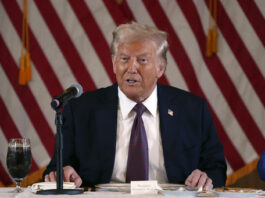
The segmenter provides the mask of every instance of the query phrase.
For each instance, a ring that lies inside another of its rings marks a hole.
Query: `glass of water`
[[[16,188],[13,192],[17,193],[22,191],[21,187],[20,186],[22,181],[28,174],[30,170],[31,166],[32,159],[31,150],[30,140],[27,138],[18,138],[14,139],[10,139],[8,143],[8,149],[6,161],[7,166],[8,170],[9,173],[15,182],[16,184]]]

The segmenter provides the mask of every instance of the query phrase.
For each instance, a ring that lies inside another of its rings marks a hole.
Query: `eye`
[[[129,58],[125,56],[121,56],[120,59],[121,62],[126,62],[130,59]]]
[[[142,64],[144,64],[148,63],[148,59],[144,57],[140,58],[138,58],[138,62]]]

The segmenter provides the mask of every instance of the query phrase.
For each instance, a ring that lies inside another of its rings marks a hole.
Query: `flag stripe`
[[[253,29],[249,21],[242,10],[240,4],[239,6],[238,1],[232,1],[228,7],[226,1],[220,1],[221,3],[224,7],[229,18],[232,22],[234,26],[234,27],[238,33],[240,39],[245,46],[248,51],[249,55],[251,56],[257,67],[263,76],[264,79],[265,75],[265,70],[264,65],[265,57],[262,55],[265,53],[262,53],[265,49],[256,33]],[[245,21],[244,26],[240,25],[240,23],[243,19],[244,23]],[[234,15],[235,11],[238,14]],[[233,9],[230,8],[233,7]]]
[[[88,37],[83,37],[79,35],[86,35],[86,34],[81,25],[72,8],[68,2],[66,3],[63,1],[51,1],[51,2],[67,32],[77,50],[87,69],[90,74],[92,79],[97,87],[102,86],[108,86],[111,82],[109,77],[106,71],[92,45]],[[63,74],[63,81],[65,81],[65,78],[72,75],[71,72],[68,74]],[[65,65],[69,65],[66,62],[62,67],[61,72],[70,67],[65,67]],[[70,19],[73,23],[67,23]],[[71,80],[68,85],[75,81]],[[73,29],[78,30],[73,32]]]
[[[55,75],[51,66],[47,60],[36,40],[36,39],[30,28],[29,29],[29,35],[31,39],[30,42],[30,48],[31,58],[40,74],[48,89],[49,93],[53,96],[60,92],[62,90],[63,90],[60,83]],[[21,25],[22,27],[21,21],[22,23],[22,14],[16,2],[14,1],[3,0],[2,2],[9,17],[17,32],[17,33],[21,38],[21,36],[20,32],[22,31]]]
[[[236,170],[242,167],[246,164],[238,151],[233,144],[233,143],[227,134],[225,130],[218,119],[217,115],[213,112],[213,107],[209,107],[211,108],[213,118],[217,129],[220,140],[223,144],[224,146],[224,150],[225,156],[229,163],[231,168],[234,170]]]
[[[42,167],[47,164],[47,163],[50,159],[50,157],[47,152],[46,148],[44,146],[41,142],[40,138],[33,125],[18,97],[4,72],[2,65],[0,63],[0,79],[4,80],[5,82],[5,86],[0,86],[1,95],[7,109],[20,133],[23,137],[29,137],[31,141],[32,149],[32,154],[38,165],[38,167]]]
[[[253,88],[244,72],[241,68],[238,62],[230,48],[230,47],[225,40],[221,32],[218,32],[219,43],[221,43],[221,45],[219,45],[219,50],[217,54],[217,55],[222,63],[222,65],[228,74],[230,78],[233,82],[241,97],[248,110],[255,121],[259,129],[263,129],[265,125],[263,121],[260,118],[265,116],[265,111],[264,107]],[[198,14],[200,14],[201,21],[206,21],[204,17],[203,13],[208,12],[208,9],[205,4],[202,6],[201,2],[196,2],[196,7],[198,11]],[[208,32],[208,24],[207,22],[203,24],[204,34],[206,35]]]
[[[0,141],[1,139],[0,150],[3,152],[0,152],[0,177],[3,183],[12,183],[12,181],[11,177],[10,177],[7,169],[6,160],[8,144],[8,142],[5,137],[4,133],[1,128],[1,125],[0,127]],[[1,118],[1,114],[0,116]]]
[[[55,39],[69,65],[70,66],[72,71],[75,76],[83,86],[87,89],[90,87],[93,91],[96,87],[92,79],[78,53],[67,33],[58,16],[50,2],[51,1],[46,1],[36,0],[35,2],[46,23]]]
[[[240,5],[246,16],[250,22],[253,27],[253,28],[259,37],[259,38],[265,48],[265,33],[264,35],[265,20],[260,11],[257,7],[257,6],[254,1],[248,1],[247,5],[244,0],[238,0],[238,2]],[[254,13],[252,14],[248,14],[248,12]]]
[[[96,22],[95,21],[92,14],[83,0],[81,1],[70,0],[69,2],[74,11],[82,26],[89,38],[95,50],[102,62],[112,82],[115,82],[115,77],[112,71],[112,67],[111,66],[112,64],[110,56],[110,49]],[[93,31],[89,30],[93,29]]]
[[[113,20],[115,21],[116,25],[120,25],[121,24],[131,22],[129,21],[135,20],[131,12],[130,14],[130,18],[129,18],[125,15],[124,14],[120,8],[118,4],[119,3],[113,3],[113,1],[105,0],[103,0],[104,3],[109,12],[112,16]],[[124,1],[120,4],[123,5],[127,2],[125,1]]]
[[[33,62],[31,62],[32,74],[34,77],[34,81],[40,83],[33,83],[29,85],[31,89],[34,96],[38,102],[42,111],[47,119],[48,123],[49,123],[51,128],[55,127],[54,126],[54,119],[51,115],[51,113],[53,113],[50,108],[47,108],[47,102],[45,102],[50,100],[50,97],[49,92],[45,86],[41,78],[35,68],[35,66]],[[16,59],[17,64],[19,62],[19,58],[15,58],[20,57],[21,53],[21,48],[16,46],[21,46],[21,41],[14,28],[7,16],[6,12],[3,11],[2,23],[3,27],[4,27],[10,31],[5,31],[1,32],[1,34],[14,60]],[[6,86],[2,86],[0,90],[6,90]],[[10,92],[6,91],[8,92],[3,96],[8,95],[10,98]],[[12,40],[9,39],[11,34],[12,36]],[[0,3],[0,7],[1,9],[1,5]]]
[[[106,7],[104,3],[100,0],[96,2],[97,1],[91,1],[87,0],[85,2],[92,15],[95,22],[98,26],[99,30],[102,34],[106,41],[108,46],[110,46],[112,39],[112,32],[109,32],[110,29],[114,29],[116,26],[114,19],[110,14],[111,14]],[[104,18],[104,22],[102,22],[102,18]],[[122,17],[121,15],[120,17]]]
[[[12,183],[12,178],[11,180],[9,176],[3,167],[2,163],[0,163],[0,177],[2,182],[4,183],[8,183],[8,184]]]
[[[248,51],[245,46],[240,39],[240,37],[234,27],[230,19],[226,14],[226,12],[222,4],[218,3],[218,12],[223,14],[220,17],[218,14],[218,26],[220,29],[224,37],[231,48],[237,59],[252,85],[256,92],[260,98],[264,106],[265,106],[265,91],[264,93],[265,82],[264,78],[259,70],[256,65],[253,59],[248,52]]]
[[[124,16],[127,16],[125,17],[131,21],[132,21],[134,20],[135,22],[135,17],[132,11],[131,10],[128,5],[127,0],[123,1],[122,0],[122,4],[120,6],[121,11],[124,13]]]
[[[265,6],[265,1],[263,0],[254,0],[255,4],[256,2],[257,7],[260,11],[263,17],[265,18],[265,8],[264,10]]]
[[[21,87],[17,84],[18,70],[15,63],[7,49],[2,38],[2,36],[0,36],[0,47],[1,45],[0,61],[5,72],[8,77],[8,78],[22,103],[24,108],[37,131],[40,138],[43,144],[46,148],[50,156],[52,156],[53,152],[53,150],[50,146],[50,144],[55,142],[50,140],[51,137],[54,137],[53,133],[42,113],[37,103],[28,86],[22,87]],[[35,108],[30,108],[33,107]]]
[[[251,116],[250,115],[246,107],[238,93],[237,90],[233,84],[227,73],[224,69],[218,57],[214,56],[210,59],[203,55],[204,62],[205,61],[208,68],[215,80],[218,85],[235,116],[238,120],[244,131],[248,137],[254,148],[256,149],[257,153],[261,153],[263,150],[263,144],[265,144],[265,140],[264,137]],[[186,1],[186,3],[179,4],[188,21],[193,32],[196,37],[202,52],[205,52],[206,35],[204,35],[202,28],[197,11],[194,5],[191,1]],[[214,65],[214,67],[211,66]]]
[[[68,66],[66,68],[66,65],[68,65],[55,40],[46,24],[35,3],[32,1],[33,2],[29,4],[29,8],[31,12],[34,17],[30,17],[29,25],[34,35],[42,35],[40,36],[36,36],[36,40],[38,43],[43,53],[43,54],[47,59],[48,64],[53,67],[52,68],[55,76],[57,80],[58,79],[61,84],[61,89],[50,95],[48,96],[50,97],[56,95],[61,92],[62,92],[63,88],[64,88],[68,87],[71,83],[76,82],[76,80],[71,70]],[[19,3],[21,10],[23,5],[22,1],[18,1],[18,5]],[[45,70],[41,75],[45,75]],[[35,78],[33,78],[33,80],[38,80]],[[36,67],[35,64],[33,68]]]

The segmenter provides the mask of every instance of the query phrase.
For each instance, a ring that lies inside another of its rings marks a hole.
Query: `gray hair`
[[[117,51],[118,46],[119,44],[129,42],[134,40],[143,39],[147,39],[151,40],[155,42],[157,46],[157,54],[161,57],[164,62],[166,67],[167,62],[167,58],[166,55],[168,50],[167,33],[158,29],[157,28],[146,25],[135,23],[137,22],[131,22],[133,23],[129,23],[120,25],[114,30],[113,35],[113,39],[111,45],[111,53],[112,57]]]

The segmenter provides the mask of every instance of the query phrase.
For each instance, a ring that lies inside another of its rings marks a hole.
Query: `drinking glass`
[[[8,171],[11,176],[14,180],[16,184],[16,189],[12,192],[14,192],[18,193],[22,191],[20,185],[22,181],[27,175],[29,172],[31,167],[31,163],[32,159],[31,152],[30,140],[27,138],[18,138],[14,139],[10,139],[8,143],[8,149],[6,161]]]

